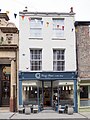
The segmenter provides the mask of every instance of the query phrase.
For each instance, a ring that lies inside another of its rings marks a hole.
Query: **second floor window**
[[[31,18],[30,23],[30,37],[36,37],[34,38],[38,37],[42,37],[42,21],[41,20],[43,19],[39,18]]]
[[[64,37],[64,19],[54,18],[53,19],[53,37],[57,38]]]
[[[65,69],[65,50],[61,50],[57,49],[59,50],[53,50],[53,70],[56,71],[64,71]]]
[[[30,52],[30,67],[32,71],[37,71],[42,70],[42,50],[40,49],[31,49]]]

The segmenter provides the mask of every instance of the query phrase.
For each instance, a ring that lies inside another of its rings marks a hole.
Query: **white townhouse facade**
[[[25,104],[38,104],[40,107],[41,103],[44,107],[53,107],[54,102],[57,102],[57,107],[60,103],[63,107],[65,104],[69,104],[73,105],[75,113],[76,111],[77,113],[77,94],[76,90],[77,90],[76,69],[76,49],[75,36],[75,32],[74,21],[75,23],[73,10],[71,7],[71,11],[68,13],[47,12],[29,12],[26,10],[22,11],[24,12],[19,12],[19,27],[20,31],[19,36],[20,34],[19,43],[19,103],[20,105]]]

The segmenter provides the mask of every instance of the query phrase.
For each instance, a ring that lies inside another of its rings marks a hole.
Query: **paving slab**
[[[80,114],[86,117],[90,120],[90,112],[80,112]]]
[[[44,112],[34,113],[35,114],[32,113],[28,115],[16,113],[15,115],[10,118],[13,119],[22,119],[26,120],[24,119],[33,120],[71,120],[69,119],[78,120],[84,120],[88,119],[84,116],[80,114],[76,113],[72,114],[73,115],[64,114],[60,114],[56,112],[49,112],[49,114],[47,110],[47,112],[43,111]]]
[[[90,119],[90,113],[89,112],[87,113],[74,113],[71,115],[66,114],[62,113],[60,113],[60,114],[52,110],[43,110],[42,112],[36,113],[32,113],[27,115],[23,113],[24,114],[9,112],[0,112],[0,120],[4,120],[2,119],[6,120],[8,119],[11,120],[9,119],[16,120],[14,119],[27,120],[86,120]]]
[[[10,112],[0,112],[0,120],[5,119],[3,120],[7,119],[9,119],[16,113]]]

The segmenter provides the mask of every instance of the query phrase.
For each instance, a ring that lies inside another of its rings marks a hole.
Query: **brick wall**
[[[76,40],[77,50],[77,64],[78,72],[80,77],[86,77],[86,78],[90,77],[90,34],[89,30],[90,32],[89,28],[90,29],[88,25],[87,26],[81,25],[79,26],[77,26],[76,29],[76,38],[77,42]]]

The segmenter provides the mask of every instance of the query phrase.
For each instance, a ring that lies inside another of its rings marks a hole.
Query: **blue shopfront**
[[[53,107],[55,101],[57,103],[57,107],[60,103],[62,106],[66,106],[64,105],[69,104],[73,106],[74,107],[74,111],[77,112],[77,83],[76,72],[72,72],[74,71],[70,72],[20,72],[19,75],[19,105],[26,104],[38,104],[40,106],[42,103],[43,107]]]

